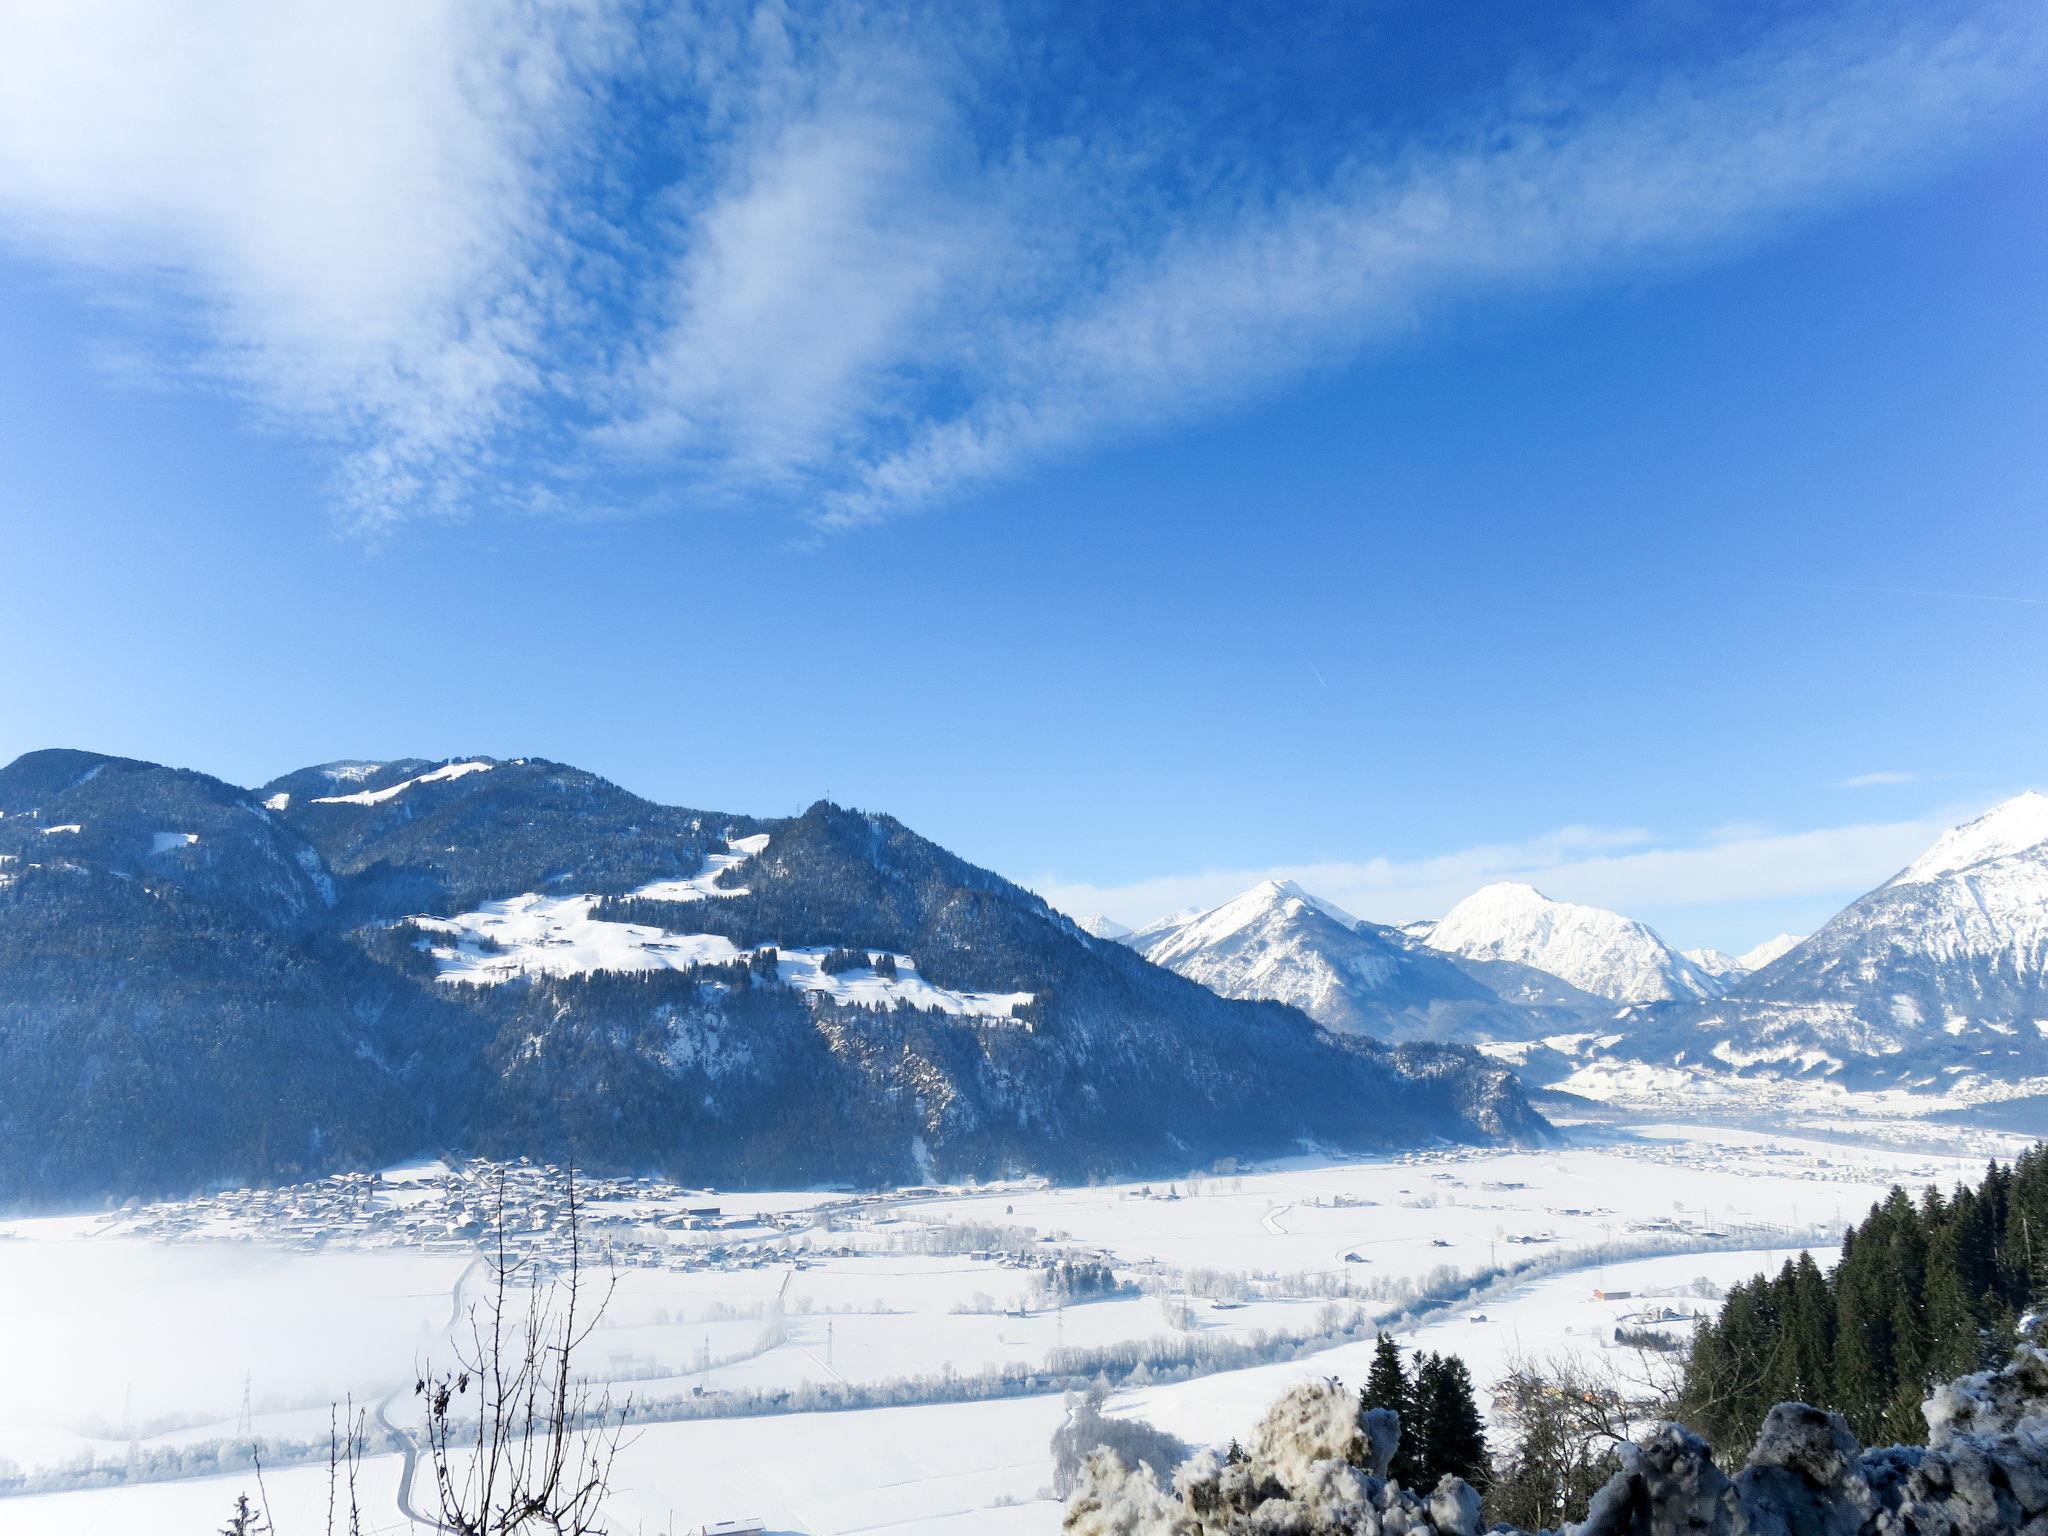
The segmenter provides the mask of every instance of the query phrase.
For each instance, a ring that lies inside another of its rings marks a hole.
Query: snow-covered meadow
[[[530,973],[562,977],[678,969],[749,961],[756,954],[721,935],[685,932],[595,917],[600,898],[587,894],[556,897],[527,892],[450,918],[415,916],[410,925],[438,940],[430,946],[443,983],[493,986]],[[887,969],[828,970],[829,947],[778,950],[776,972],[783,985],[865,1008],[904,1006],[985,1020],[1006,1020],[1034,999],[1030,992],[988,993],[940,989],[921,976],[912,956],[890,953]],[[721,877],[767,847],[767,834],[731,840],[724,852],[711,854],[698,875],[650,882],[629,892],[633,899],[682,905],[746,895],[746,888],[719,885]]]
[[[829,1191],[718,1195],[718,1225],[682,1231],[644,1210],[598,1211],[620,1269],[603,1323],[582,1355],[590,1377],[646,1408],[616,1469],[615,1529],[657,1531],[755,1515],[773,1532],[1053,1532],[1047,1439],[1065,1412],[1047,1368],[1076,1362],[1119,1386],[1109,1411],[1139,1413],[1196,1442],[1242,1433],[1287,1383],[1307,1375],[1362,1379],[1373,1324],[1385,1320],[1406,1343],[1464,1354],[1483,1390],[1517,1357],[1607,1356],[1614,1327],[1653,1297],[1708,1311],[1712,1292],[1859,1217],[1889,1186],[1974,1177],[1994,1143],[1978,1137],[1935,1151],[1645,1124],[1603,1141],[1540,1152],[1437,1151],[1358,1163],[1304,1158],[1251,1170],[1070,1189],[1029,1182],[862,1197]],[[291,1465],[290,1443],[325,1442],[331,1402],[348,1397],[405,1428],[420,1365],[447,1356],[449,1327],[481,1293],[473,1250],[449,1241],[397,1241],[363,1214],[357,1221],[287,1247],[216,1216],[142,1210],[0,1223],[0,1295],[14,1324],[0,1342],[0,1453],[32,1490],[0,1498],[0,1533],[216,1530],[247,1470],[78,1489],[80,1460],[206,1474],[191,1447],[272,1442],[264,1480],[282,1532],[323,1529],[326,1468]],[[1041,1267],[1019,1253],[1107,1262],[1120,1293],[1054,1305]],[[375,1530],[400,1531],[393,1439],[382,1429],[363,1484]],[[357,1210],[418,1210],[436,1172],[411,1168],[358,1188]],[[1594,1288],[1634,1292],[1626,1301],[1595,1302]],[[788,1412],[820,1402],[854,1404],[831,1412]]]

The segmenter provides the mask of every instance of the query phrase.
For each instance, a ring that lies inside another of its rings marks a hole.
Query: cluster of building
[[[574,1176],[560,1166],[522,1159],[507,1163],[478,1159],[451,1166],[437,1164],[376,1174],[352,1172],[275,1188],[239,1188],[186,1200],[125,1207],[102,1218],[106,1231],[161,1241],[247,1241],[301,1249],[402,1247],[418,1251],[464,1252],[504,1243],[510,1249],[566,1260],[573,1240],[589,1255],[607,1254],[619,1263],[683,1265],[743,1262],[755,1240],[778,1236],[786,1225],[809,1225],[807,1213],[786,1217],[728,1212],[699,1192],[656,1178]]]

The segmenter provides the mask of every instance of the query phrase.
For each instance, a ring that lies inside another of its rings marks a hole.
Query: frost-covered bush
[[[1186,1444],[1139,1419],[1109,1419],[1099,1412],[1105,1393],[1099,1389],[1068,1396],[1068,1417],[1055,1432],[1050,1443],[1054,1464],[1053,1485],[1056,1496],[1067,1497],[1081,1482],[1084,1465],[1095,1452],[1111,1452],[1111,1461],[1104,1464],[1104,1476],[1112,1463],[1120,1476],[1127,1472],[1162,1492],[1176,1467],[1189,1455]]]

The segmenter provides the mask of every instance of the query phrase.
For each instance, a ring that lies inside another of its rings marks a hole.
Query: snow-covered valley
[[[1407,1342],[1465,1354],[1482,1388],[1515,1357],[1570,1349],[1598,1365],[1633,1306],[1592,1300],[1596,1287],[1711,1310],[1713,1291],[1858,1218],[1889,1186],[1965,1179],[2016,1139],[1961,1131],[1908,1147],[1641,1123],[1543,1151],[1436,1150],[1365,1162],[1303,1158],[1251,1169],[1088,1187],[1024,1181],[861,1194],[827,1191],[739,1194],[600,1180],[585,1216],[594,1247],[618,1264],[618,1288],[582,1362],[591,1377],[640,1405],[610,1511],[619,1529],[663,1530],[750,1516],[782,1532],[1054,1532],[1047,1439],[1064,1415],[1059,1385],[1101,1373],[1117,1386],[1109,1411],[1140,1414],[1196,1442],[1238,1434],[1288,1382],[1324,1374],[1359,1379],[1380,1323]],[[426,1164],[308,1186],[0,1226],[0,1290],[16,1302],[0,1446],[15,1493],[0,1499],[0,1532],[61,1530],[125,1535],[211,1527],[241,1487],[249,1442],[267,1443],[265,1482],[280,1519],[324,1507],[329,1403],[350,1398],[404,1427],[419,1365],[445,1356],[449,1326],[479,1297],[475,1226],[495,1170]],[[562,1206],[544,1169],[511,1169],[508,1224],[532,1252],[560,1251]],[[375,1531],[399,1531],[396,1441],[380,1430],[361,1481]],[[1047,1288],[1050,1259],[1108,1265],[1115,1291],[1066,1296]]]

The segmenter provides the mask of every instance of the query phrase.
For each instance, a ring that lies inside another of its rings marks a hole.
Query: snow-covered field
[[[743,962],[753,955],[720,935],[666,931],[650,925],[603,920],[593,915],[600,898],[585,894],[552,897],[528,892],[450,918],[414,917],[412,926],[448,941],[432,948],[442,982],[492,986],[525,974],[572,976],[606,972],[650,971]],[[1006,1020],[1034,999],[1030,992],[986,993],[942,989],[919,976],[913,957],[892,953],[893,968],[881,972],[867,967],[834,973],[824,968],[829,948],[779,950],[777,970],[782,984],[863,1007],[907,1006],[985,1020]],[[746,895],[745,887],[720,887],[718,878],[767,846],[767,835],[735,839],[724,852],[710,855],[702,872],[689,878],[654,881],[631,892],[636,899],[682,904]],[[337,797],[344,800],[377,799],[407,787],[403,785],[369,796]]]
[[[1284,1386],[1307,1375],[1362,1378],[1373,1320],[1389,1318],[1404,1342],[1463,1354],[1483,1390],[1515,1359],[1572,1352],[1599,1364],[1617,1322],[1649,1303],[1710,1310],[1709,1290],[1768,1266],[1862,1212],[1890,1186],[1976,1177],[1987,1141],[1940,1152],[1644,1124],[1607,1143],[1540,1153],[1446,1151],[1349,1164],[1304,1159],[1242,1173],[1071,1189],[1029,1184],[917,1191],[874,1202],[826,1192],[722,1196],[724,1231],[661,1231],[625,1270],[583,1363],[615,1393],[689,1412],[747,1407],[747,1416],[636,1424],[615,1478],[614,1529],[658,1531],[748,1515],[788,1532],[1054,1532],[1047,1439],[1065,1411],[1054,1392],[817,1413],[774,1412],[777,1394],[813,1390],[914,1398],[958,1391],[960,1380],[1137,1341],[1266,1349],[1263,1363],[1167,1382],[1168,1371],[1119,1369],[1111,1412],[1137,1412],[1196,1442],[1243,1433]],[[59,1480],[81,1455],[117,1465],[211,1442],[325,1440],[329,1403],[346,1395],[407,1421],[419,1362],[446,1356],[448,1325],[478,1293],[473,1255],[444,1245],[286,1250],[201,1223],[173,1242],[122,1233],[166,1229],[131,1214],[0,1223],[0,1301],[11,1322],[0,1342],[0,1455],[27,1476]],[[215,1531],[249,1472],[0,1497],[0,1533]],[[1128,1288],[1121,1296],[1050,1306],[1041,1272],[1001,1250],[1105,1257]],[[264,1478],[283,1533],[324,1529],[326,1468],[289,1467],[273,1454]],[[406,1530],[395,1505],[398,1457],[372,1456],[364,1489],[375,1530]],[[422,1198],[419,1169],[377,1187],[376,1201],[399,1207]],[[1486,1284],[1477,1271],[1527,1266],[1528,1274]],[[1307,1337],[1301,1350],[1271,1349],[1274,1333]],[[1595,1302],[1594,1288],[1635,1292],[1626,1302]]]

